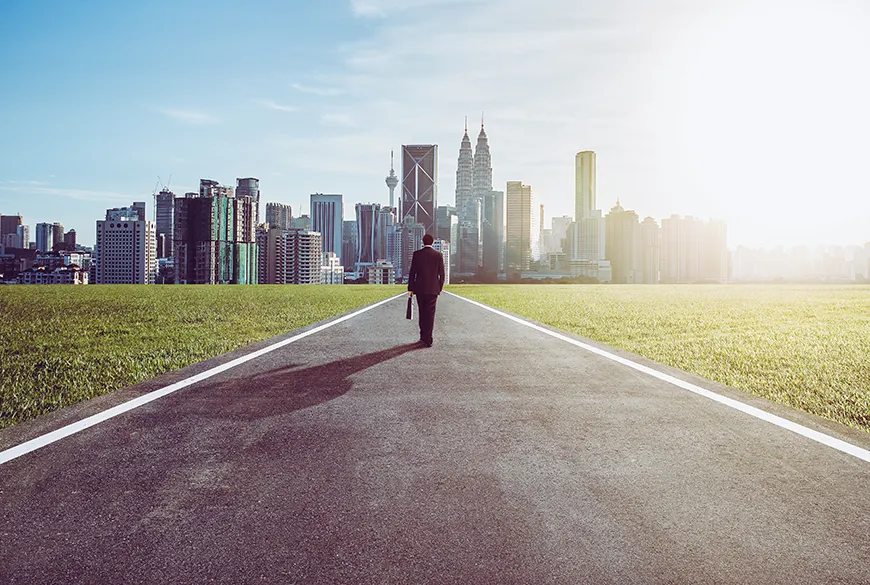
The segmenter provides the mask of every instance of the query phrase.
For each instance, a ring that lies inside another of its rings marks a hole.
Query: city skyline
[[[439,157],[441,204],[453,203],[454,145],[466,114],[473,121],[482,109],[495,141],[494,190],[516,179],[532,185],[549,218],[574,214],[572,156],[588,149],[598,154],[598,208],[609,209],[619,200],[642,215],[662,219],[674,213],[726,221],[730,245],[860,244],[869,239],[870,198],[864,191],[862,171],[870,146],[862,139],[870,130],[870,82],[857,73],[870,58],[870,6],[856,2],[712,1],[688,6],[675,1],[565,4],[544,0],[531,15],[525,2],[480,0],[465,7],[446,1],[357,0],[291,7],[261,1],[237,11],[196,1],[181,6],[159,1],[144,7],[117,5],[92,8],[42,0],[3,8],[5,72],[17,84],[0,98],[0,119],[6,129],[0,154],[0,213],[24,215],[29,226],[56,221],[78,229],[82,244],[94,244],[93,222],[105,208],[151,198],[157,177],[174,177],[169,187],[179,194],[195,190],[200,178],[259,177],[263,200],[289,204],[304,214],[310,192],[343,193],[348,202],[389,203],[383,185],[388,153],[403,144],[428,143],[451,147]],[[240,46],[215,47],[206,40],[213,30],[233,30],[238,26],[256,26],[259,33]],[[407,74],[422,57],[433,66],[424,85]],[[184,31],[151,26],[163,22],[198,22]]]

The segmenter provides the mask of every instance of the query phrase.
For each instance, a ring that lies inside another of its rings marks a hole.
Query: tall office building
[[[53,240],[54,233],[53,224],[43,222],[41,223],[37,223],[35,227],[35,232],[36,248],[41,252],[48,252],[52,250],[54,239]]]
[[[52,225],[52,249],[60,244],[63,244],[65,235],[64,226],[59,222],[54,222]]]
[[[278,227],[281,229],[291,229],[292,211],[291,205],[273,202],[268,202],[266,205],[266,213],[265,222],[269,224],[272,227]]]
[[[17,227],[18,243],[18,247],[24,249],[28,249],[30,244],[30,230],[28,225],[20,225]]]
[[[566,252],[564,242],[567,236],[568,230],[573,222],[573,217],[563,215],[563,216],[551,218],[551,241],[547,244],[551,252]]]
[[[18,228],[23,225],[22,215],[0,215],[0,242],[5,241],[8,234],[13,234],[18,236]],[[19,247],[25,248],[26,244]]]
[[[402,190],[401,223],[410,217],[411,223],[417,223],[422,225],[426,233],[434,234],[436,230],[435,219],[435,210],[437,206],[437,178],[438,168],[437,145],[402,145]]]
[[[532,200],[531,187],[523,185],[521,181],[508,181],[506,192],[506,225],[505,266],[507,271],[528,271],[530,267],[531,253],[531,210]]]
[[[493,191],[491,155],[488,143],[488,139],[484,129],[483,119],[474,152],[473,167],[473,198],[482,203],[483,198]]]
[[[399,182],[398,178],[395,173],[394,168],[394,158],[393,151],[391,151],[391,168],[389,174],[385,179],[385,182],[388,187],[389,191],[389,207],[395,208],[395,201],[394,192]]]
[[[215,181],[202,179],[199,193],[190,193],[175,199],[174,220],[174,261],[176,273],[175,284],[256,284],[258,280],[258,257],[256,239],[253,223],[254,203],[251,197],[235,198],[232,187],[219,186]]]
[[[144,219],[144,204],[138,207],[135,202],[133,207],[107,210],[105,219],[96,221],[96,240],[93,259],[93,283],[98,284],[155,284],[158,266],[156,250],[156,227],[154,222]]]
[[[462,138],[459,153],[456,177],[455,202],[460,221],[470,221],[475,224],[475,220],[470,217],[476,212],[476,207],[471,204],[473,196],[474,158],[471,144],[467,129],[467,120],[466,125],[465,132]]]
[[[310,197],[311,230],[321,233],[322,239],[323,252],[332,252],[339,256],[342,251],[343,198],[341,194],[330,194],[314,193]]]
[[[378,259],[377,252],[377,244],[378,240],[377,233],[377,228],[378,218],[380,211],[380,205],[375,203],[358,203],[355,207],[356,217],[357,237],[356,272],[364,271],[365,267],[373,265]]]
[[[585,217],[592,211],[596,209],[596,154],[592,151],[583,151],[577,153],[575,157],[575,220]]]
[[[257,178],[250,177],[246,178],[237,178],[237,183],[234,196],[238,199],[250,198],[253,202],[252,209],[251,225],[250,228],[252,232],[256,226],[260,223],[259,218],[259,208],[260,196],[259,181]],[[243,229],[249,229],[245,225]]]
[[[637,214],[633,211],[623,209],[617,200],[617,203],[605,217],[606,243],[606,252],[605,259],[609,261],[611,266],[612,282],[618,284],[632,284],[640,282],[639,274],[640,260],[640,228]]]
[[[165,186],[160,192],[155,195],[155,217],[157,240],[158,244],[157,249],[158,258],[164,258],[172,256],[173,250],[173,228],[174,206],[175,194]]]
[[[358,244],[357,225],[357,220],[343,220],[342,247],[342,251],[340,258],[346,273],[354,271],[357,257]]]
[[[504,191],[490,191],[483,199],[481,228],[482,262],[483,269],[488,272],[497,272],[504,269]]]

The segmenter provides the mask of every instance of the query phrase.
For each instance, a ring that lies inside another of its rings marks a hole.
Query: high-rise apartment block
[[[401,223],[410,218],[411,223],[423,225],[424,232],[434,234],[436,230],[435,217],[435,210],[437,206],[437,182],[438,166],[437,145],[430,144],[426,145],[402,145],[402,186]]]
[[[105,219],[96,221],[96,240],[92,264],[93,280],[94,284],[154,284],[157,276],[156,227],[154,222],[146,220],[144,203],[136,202],[132,207],[108,209]]]
[[[369,284],[395,284],[395,270],[393,266],[389,261],[383,260],[379,260],[378,262],[368,268],[367,272]]]
[[[531,252],[531,218],[532,194],[530,186],[525,185],[520,181],[508,181],[506,191],[506,223],[505,266],[507,271],[526,271],[530,270]]]
[[[252,207],[253,211],[251,219],[252,224],[249,228],[253,231],[259,223],[260,193],[258,178],[249,177],[247,178],[237,178],[236,182],[235,197],[239,199],[249,198],[252,202]],[[242,226],[247,230],[249,226]]]
[[[202,179],[199,193],[190,193],[175,199],[174,220],[174,259],[177,284],[256,284],[258,280],[258,257],[254,229],[254,200],[250,197],[236,198],[232,187],[224,187],[211,180]]]
[[[174,206],[175,194],[165,186],[160,192],[155,195],[155,211],[157,242],[157,252],[158,258],[164,258],[172,256],[173,252],[173,228]]]
[[[639,277],[640,267],[640,228],[637,214],[633,211],[624,209],[618,202],[605,217],[606,240],[606,252],[605,259],[610,260],[612,275],[612,282],[618,284],[633,284],[640,281]]]
[[[260,255],[262,259],[261,267],[262,273],[261,284],[321,284],[323,255],[321,235],[317,232],[299,229],[286,230],[276,227],[258,229],[258,239],[265,247],[265,252]]]
[[[272,227],[277,227],[281,229],[289,229],[293,226],[291,225],[292,215],[292,210],[291,205],[273,202],[268,202],[266,205],[266,216],[265,221]]]
[[[711,221],[706,223],[699,219],[691,216],[681,217],[676,214],[662,220],[661,233],[661,264],[660,279],[662,283],[726,282],[728,278],[728,260],[726,226],[722,221]]]
[[[650,217],[646,217],[640,225],[640,282],[644,284],[657,284],[659,280],[661,237],[660,229],[654,218]]]
[[[311,230],[318,232],[322,235],[323,252],[332,252],[339,256],[342,252],[343,214],[343,197],[339,194],[330,194],[314,193],[310,197]]]

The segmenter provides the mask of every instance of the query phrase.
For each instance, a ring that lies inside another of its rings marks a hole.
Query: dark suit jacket
[[[418,294],[431,294],[438,295],[443,288],[445,277],[444,261],[441,253],[430,247],[425,247],[414,252],[408,278],[408,290]]]

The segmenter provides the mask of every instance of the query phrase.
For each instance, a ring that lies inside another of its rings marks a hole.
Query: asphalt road
[[[404,300],[396,300],[69,437],[0,465],[0,583],[577,583],[870,583],[870,464],[484,310],[458,298],[441,295],[432,349],[415,345],[417,324],[404,320]],[[0,432],[0,450],[253,350],[246,349]],[[868,449],[868,435],[758,400],[722,386],[631,356],[638,361]]]

